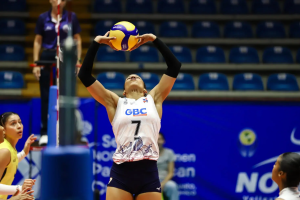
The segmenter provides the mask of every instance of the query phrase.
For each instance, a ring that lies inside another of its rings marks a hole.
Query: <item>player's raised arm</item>
[[[175,56],[167,46],[158,38],[155,35],[151,34],[145,34],[141,36],[137,36],[140,40],[135,47],[132,48],[131,51],[137,48],[141,45],[149,41],[152,41],[155,46],[160,52],[164,58],[168,67],[165,73],[162,77],[158,85],[155,87],[153,89],[150,93],[153,97],[156,103],[162,103],[168,95],[170,92],[175,82],[180,70],[181,66],[181,64]]]
[[[108,31],[104,36],[97,36],[89,48],[80,70],[78,76],[81,81],[85,86],[92,96],[100,103],[106,107],[109,105],[115,105],[116,108],[117,102],[119,97],[114,93],[104,88],[104,86],[92,76],[92,73],[93,63],[98,50],[100,44],[106,44],[108,45],[115,50],[117,50],[111,45],[110,40],[116,39],[112,37],[107,37],[109,33]]]

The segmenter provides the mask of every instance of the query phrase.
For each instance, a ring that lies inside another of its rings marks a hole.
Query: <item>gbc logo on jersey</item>
[[[125,112],[126,115],[141,116],[147,116],[147,113],[146,108],[141,108],[140,110],[138,109],[127,109]]]

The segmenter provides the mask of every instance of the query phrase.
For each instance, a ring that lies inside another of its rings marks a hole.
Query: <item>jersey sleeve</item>
[[[72,22],[73,36],[76,34],[80,33],[81,32],[81,28],[79,23],[78,20],[78,19],[75,13],[73,13],[72,16]]]
[[[173,150],[169,149],[169,162],[175,162],[176,158],[175,154],[174,154]]]
[[[44,20],[42,16],[43,15],[40,15],[37,21],[35,29],[35,34],[42,35],[43,37],[44,27]]]

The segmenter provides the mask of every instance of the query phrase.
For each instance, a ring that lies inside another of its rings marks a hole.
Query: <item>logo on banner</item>
[[[269,171],[265,173],[259,173],[259,170],[256,169],[266,165],[274,164],[278,158],[279,155],[272,157],[260,162],[256,164],[251,167],[256,170],[250,173],[244,172],[239,172],[237,179],[236,189],[235,192],[238,193],[244,193],[243,197],[243,199],[276,199],[276,197],[272,197],[260,196],[255,195],[254,193],[256,193],[257,189],[265,195],[269,194],[269,195],[273,193],[278,190],[278,188],[277,184],[273,181],[272,180],[272,173],[271,171],[272,167],[270,167],[270,171]],[[300,140],[295,138],[295,133],[296,129],[295,127],[292,131],[290,138],[292,143],[298,145],[300,145]],[[254,136],[250,136],[246,134],[247,135],[245,141],[244,139],[245,144],[252,145],[256,143],[252,140]],[[299,154],[300,154],[300,152],[295,152]],[[245,194],[246,191],[247,194]]]
[[[244,157],[252,157],[254,154],[256,149],[257,143],[257,137],[254,131],[250,129],[245,129],[240,132],[238,139],[239,140],[238,143],[240,154]]]
[[[300,145],[300,139],[296,139],[295,136],[295,134],[296,128],[294,128],[291,134],[291,137],[290,138],[292,143],[296,145]]]

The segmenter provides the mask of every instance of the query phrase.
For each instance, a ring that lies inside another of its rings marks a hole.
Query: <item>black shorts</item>
[[[156,161],[148,160],[140,160],[142,161],[127,162],[120,164],[113,163],[110,174],[110,180],[107,186],[112,187],[118,188],[126,191],[136,196],[142,193],[151,192],[156,192],[161,193],[161,187],[158,174],[157,163]]]

